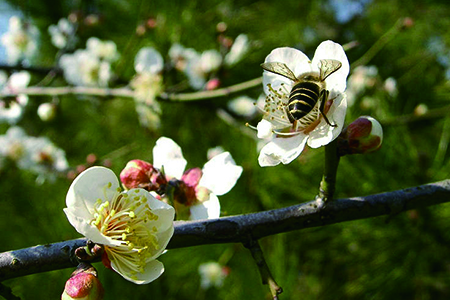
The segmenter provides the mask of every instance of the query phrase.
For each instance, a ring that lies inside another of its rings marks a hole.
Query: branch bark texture
[[[336,223],[385,215],[392,215],[411,209],[450,202],[450,180],[443,181],[405,189],[362,197],[358,197],[339,199],[327,202],[325,206],[320,206],[317,202],[313,201],[279,209],[255,213],[227,217],[211,220],[187,221],[175,221],[175,234],[168,245],[168,249],[187,247],[207,244],[230,243],[245,243],[250,238],[255,240],[275,234],[312,227],[317,227]],[[0,281],[21,276],[71,267],[77,264],[73,259],[73,253],[75,249],[86,244],[86,238],[73,240],[0,253]]]

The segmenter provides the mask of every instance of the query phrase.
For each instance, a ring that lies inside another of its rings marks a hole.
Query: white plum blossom
[[[0,159],[3,160],[7,158],[13,161],[19,165],[25,165],[27,160],[26,155],[26,149],[25,142],[28,137],[22,128],[15,126],[13,126],[8,129],[4,135],[0,135]]]
[[[28,170],[38,175],[36,181],[39,185],[48,180],[54,182],[58,173],[63,173],[67,171],[69,166],[65,156],[65,152],[56,146],[46,137],[28,137],[25,141],[25,155],[23,160],[18,163],[19,168]]]
[[[9,20],[9,27],[8,32],[2,35],[1,41],[6,50],[7,56],[7,60],[9,64],[16,64],[20,62],[28,63],[28,60],[33,57],[37,50],[38,46],[38,41],[39,33],[38,28],[28,22],[23,22],[20,18],[16,16],[12,16]]]
[[[222,57],[218,51],[211,49],[212,50],[207,50],[190,58],[186,67],[185,72],[189,80],[191,87],[198,90],[203,89],[208,78],[212,73],[218,70],[222,63]]]
[[[250,47],[249,45],[248,36],[244,34],[239,34],[236,38],[231,47],[229,52],[225,55],[224,62],[227,66],[232,66],[238,63],[244,56],[248,52]]]
[[[163,253],[174,232],[173,222],[174,216],[174,209],[169,205],[156,199],[147,191],[140,188],[121,191],[118,179],[111,170],[103,167],[91,167],[80,174],[72,183],[66,197],[66,207],[64,211],[69,221],[79,233],[95,243],[103,245],[111,268],[124,278],[136,284],[145,284],[155,280],[164,272],[164,265],[156,259]]]
[[[21,127],[14,126],[9,128],[5,134],[0,136],[0,157],[7,158],[15,162],[15,163],[19,169],[26,170],[38,175],[36,182],[40,184],[47,180],[53,182],[56,178],[57,174],[67,171],[68,167],[68,163],[65,156],[65,152],[61,149],[57,147],[46,137],[36,137],[28,136]]]
[[[91,37],[87,40],[86,45],[86,49],[100,59],[105,61],[112,62],[116,61],[119,57],[119,53],[118,53],[116,44],[112,41],[103,41],[95,37]]]
[[[28,98],[25,94],[21,94],[13,99],[7,99],[9,100],[1,99],[0,102],[0,122],[6,122],[10,124],[16,124],[21,118],[28,103]],[[2,73],[0,86],[2,86],[2,91],[6,93],[14,93],[21,89],[27,87],[30,81],[31,75],[26,71],[20,71],[12,74],[5,82],[6,74]]]
[[[177,70],[184,72],[186,69],[189,60],[193,59],[194,57],[198,56],[198,54],[194,49],[190,48],[186,48],[180,44],[178,43],[174,43],[169,50],[169,57],[172,64]]]
[[[111,63],[115,61],[119,55],[115,44],[111,41],[102,41],[97,38],[92,37],[87,40],[87,49],[79,49],[74,52],[75,53],[62,55],[59,63],[64,72],[65,79],[71,84],[78,86],[97,86],[106,87],[113,74],[111,67]]]
[[[258,159],[260,166],[274,166],[280,163],[288,164],[300,155],[306,144],[313,148],[324,146],[334,140],[342,130],[347,106],[345,91],[346,87],[346,79],[349,72],[349,63],[342,46],[331,41],[325,41],[319,45],[311,61],[304,53],[296,49],[287,47],[274,49],[265,59],[265,63],[273,62],[284,63],[293,73],[297,77],[308,73],[318,77],[323,59],[336,59],[342,64],[340,68],[324,79],[325,87],[329,92],[328,100],[324,105],[324,113],[333,126],[330,126],[319,110],[319,100],[313,109],[306,115],[295,122],[291,122],[287,114],[286,108],[289,102],[289,96],[295,82],[288,78],[265,70],[263,74],[263,84],[266,95],[265,114],[262,121],[257,126],[259,138],[270,139],[268,143],[262,148]]]
[[[361,95],[366,89],[375,86],[377,82],[378,70],[376,66],[366,66],[362,65],[356,67],[352,72],[349,77],[346,91],[348,106],[352,106],[356,101],[357,97]]]
[[[219,288],[223,286],[223,283],[229,272],[226,267],[223,266],[216,262],[211,261],[203,264],[199,265],[198,269],[199,275],[200,273],[201,280],[200,284],[202,289],[207,289],[214,286],[214,287]]]
[[[74,46],[76,39],[74,35],[76,29],[74,23],[65,18],[61,18],[56,25],[49,25],[48,31],[51,37],[51,41],[53,45],[59,49],[61,49]]]
[[[255,100],[248,96],[244,95],[242,95],[230,101],[227,106],[231,111],[237,115],[242,117],[249,118],[253,117],[258,112],[257,108],[255,104]]]
[[[160,126],[160,120],[159,116],[161,112],[160,106],[156,99],[156,97],[163,91],[163,79],[161,73],[164,67],[164,63],[163,58],[157,50],[151,47],[145,47],[140,49],[135,58],[134,65],[136,74],[130,83],[135,92],[135,107],[138,114],[141,125],[148,128],[155,129]]]
[[[110,63],[106,61],[103,61],[91,52],[84,49],[78,49],[72,54],[65,54],[61,56],[59,63],[64,72],[64,76],[68,83],[78,86],[96,86],[107,87],[112,74]]]
[[[181,148],[172,140],[162,136],[157,142],[153,150],[153,166],[163,170],[168,180],[175,179],[184,182],[188,190],[186,193],[190,195],[187,200],[188,206],[190,213],[190,219],[194,220],[203,219],[212,219],[220,217],[220,203],[217,196],[219,196],[229,192],[241,175],[243,168],[236,165],[229,152],[224,152],[213,157],[204,165],[202,169],[196,168],[184,171],[187,163],[182,154]]]

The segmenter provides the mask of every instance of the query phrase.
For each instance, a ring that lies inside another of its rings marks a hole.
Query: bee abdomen
[[[293,87],[289,97],[289,101],[287,107],[288,113],[288,117],[292,120],[298,120],[305,116],[313,109],[317,102],[319,98],[320,88],[316,83],[310,82],[300,82]]]

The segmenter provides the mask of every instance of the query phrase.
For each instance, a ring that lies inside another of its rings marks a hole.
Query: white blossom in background
[[[319,110],[318,104],[300,121],[291,123],[289,119],[285,108],[288,104],[290,95],[294,82],[286,77],[264,70],[263,79],[264,90],[267,96],[263,119],[257,126],[258,138],[271,139],[261,150],[258,159],[260,166],[274,166],[280,163],[287,164],[291,162],[300,155],[306,144],[313,148],[324,146],[334,140],[342,130],[344,123],[347,105],[345,92],[347,76],[349,72],[349,63],[342,46],[331,41],[325,41],[319,45],[312,60],[299,50],[287,47],[274,49],[266,58],[264,62],[275,62],[284,63],[293,73],[297,78],[303,74],[312,72],[318,75],[322,59],[333,59],[341,62],[341,67],[325,79],[326,88],[329,92],[328,100],[324,107],[324,112],[330,122],[336,126],[330,126],[322,116]]]
[[[204,219],[212,219],[220,217],[220,203],[217,196],[223,195],[231,190],[240,176],[243,170],[242,166],[237,166],[228,151],[215,156],[206,163],[201,170],[197,168],[184,171],[187,163],[182,154],[181,148],[172,140],[165,137],[160,137],[157,141],[153,151],[153,167],[163,170],[168,180],[175,179],[183,181],[188,189],[185,193],[190,195],[187,201],[190,214],[189,218],[193,220]]]
[[[48,31],[51,37],[51,41],[53,45],[59,49],[62,49],[68,47],[73,47],[76,41],[76,37],[74,35],[76,30],[75,26],[72,22],[65,18],[61,18],[56,25],[49,25]]]
[[[159,128],[160,124],[160,116],[161,111],[159,103],[156,101],[156,97],[163,91],[163,79],[161,74],[164,67],[164,60],[160,53],[155,49],[151,47],[145,47],[140,49],[135,58],[134,65],[136,73],[130,84],[136,94],[135,99],[135,106],[141,125],[148,128],[153,129]]]
[[[238,63],[248,52],[250,47],[249,43],[248,36],[244,34],[239,34],[236,38],[231,47],[229,52],[225,55],[224,62],[227,66],[232,66]]]
[[[205,85],[211,74],[218,70],[222,63],[222,57],[218,51],[213,49],[211,50],[207,50],[203,52],[199,55],[198,54],[190,58],[188,62],[186,67],[185,72],[188,78],[190,86],[195,89],[198,90],[204,89]]]
[[[13,161],[18,165],[23,165],[27,159],[26,156],[26,149],[25,142],[28,137],[22,128],[17,126],[13,126],[8,129],[4,135],[0,135],[0,159],[9,159]]]
[[[222,287],[225,279],[228,275],[228,271],[226,267],[223,266],[216,262],[211,261],[203,264],[199,265],[198,270],[201,280],[200,284],[202,289],[207,289],[211,287],[215,287],[218,288]]]
[[[7,158],[15,162],[18,168],[31,172],[38,176],[36,180],[37,184],[41,184],[47,180],[53,182],[59,174],[67,171],[68,167],[68,163],[65,156],[65,152],[56,146],[46,137],[32,137],[27,135],[22,128],[15,126],[9,128],[5,134],[0,136],[0,156]]]
[[[245,95],[242,95],[228,102],[228,109],[237,115],[245,118],[249,119],[256,115],[258,111],[256,104],[256,101],[252,98]]]
[[[396,78],[390,77],[384,81],[384,88],[387,93],[392,97],[396,97],[398,93],[397,84],[397,83],[395,79]]]
[[[28,103],[28,96],[21,94],[13,99],[0,99],[0,122],[6,122],[10,124],[16,124],[21,118]],[[20,71],[12,74],[8,79],[4,72],[0,77],[0,86],[2,87],[2,91],[6,93],[14,93],[21,89],[26,88],[29,83],[31,78],[30,74],[26,71]]]
[[[199,55],[194,49],[190,48],[185,48],[185,47],[178,43],[174,43],[169,50],[169,57],[172,65],[178,70],[182,72],[184,72],[185,71],[189,60],[190,60]]]
[[[36,181],[39,185],[47,181],[54,182],[59,174],[66,172],[69,166],[65,156],[65,152],[56,146],[46,137],[29,137],[24,141],[25,151],[25,157],[17,164],[19,168],[30,171],[38,176]]]
[[[164,272],[164,265],[156,259],[163,253],[174,232],[173,222],[174,218],[174,209],[169,205],[154,198],[150,193],[143,189],[132,189],[125,191],[121,191],[119,181],[114,173],[109,169],[102,167],[91,167],[80,174],[72,183],[66,197],[66,207],[64,211],[69,221],[79,233],[95,243],[103,245],[111,268],[124,278],[136,284],[145,284],[155,280]]]
[[[39,31],[36,27],[28,22],[25,22],[16,16],[12,16],[9,20],[9,27],[6,33],[1,36],[1,41],[6,50],[8,64],[16,64],[21,62],[26,63],[33,57],[37,50],[38,46]]]
[[[87,49],[79,49],[74,52],[75,53],[62,55],[59,62],[60,66],[63,70],[65,79],[71,84],[78,86],[94,86],[107,87],[113,73],[111,69],[111,64],[119,55],[114,43],[110,41],[103,42],[96,38],[90,38],[87,43]],[[93,49],[93,48],[96,44],[99,48]]]
[[[94,86],[107,87],[112,74],[110,63],[101,60],[91,52],[84,49],[80,49],[71,54],[65,54],[61,56],[59,63],[64,72],[64,76],[68,83],[78,86]]]
[[[116,61],[119,57],[119,53],[118,53],[116,44],[112,41],[103,41],[95,37],[90,37],[87,41],[86,45],[86,49],[100,59],[108,62],[112,62]]]
[[[378,70],[376,66],[357,66],[352,72],[349,77],[348,80],[346,92],[347,96],[348,106],[352,106],[355,102],[357,97],[359,96],[368,88],[374,87],[376,85],[378,73]]]

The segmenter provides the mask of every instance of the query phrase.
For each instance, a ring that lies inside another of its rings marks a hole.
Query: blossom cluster
[[[23,20],[16,16],[14,16],[9,19],[9,29],[6,33],[1,36],[1,41],[6,50],[8,64],[16,64],[20,62],[25,63],[29,63],[29,61],[35,54],[38,48],[38,42],[39,32],[37,27],[28,22],[23,21]]]
[[[113,74],[111,68],[111,64],[118,59],[119,53],[118,55],[116,44],[111,41],[102,41],[94,37],[92,37],[87,40],[86,49],[79,49],[74,52],[75,53],[62,55],[59,62],[60,66],[63,70],[65,79],[71,84],[79,86],[97,86],[106,87],[108,84]]]
[[[37,175],[37,182],[42,184],[45,180],[54,181],[57,175],[67,171],[68,167],[68,163],[65,156],[65,152],[56,146],[46,137],[33,137],[26,134],[22,128],[15,126],[9,128],[5,134],[0,136],[0,167],[5,164],[8,160],[14,162],[19,169],[28,171]]]
[[[235,39],[226,55],[223,57],[220,52],[214,49],[206,50],[200,53],[192,48],[187,48],[178,43],[174,43],[169,50],[169,56],[172,64],[177,70],[182,72],[188,77],[189,83],[192,88],[197,90],[208,89],[213,89],[217,87],[217,78],[214,77],[216,72],[223,66],[228,67],[232,67],[242,59],[248,51],[250,46],[247,35],[243,34],[239,34]]]
[[[380,103],[379,99],[388,97],[392,98],[396,97],[397,93],[398,93],[396,80],[391,76],[383,81],[378,73],[378,68],[375,66],[366,66],[362,65],[356,67],[352,72],[348,79],[347,88],[346,93],[349,107],[359,103],[360,109],[367,110],[375,107]]]
[[[166,137],[161,137],[157,141],[153,151],[153,164],[140,160],[131,160],[119,175],[124,187],[128,189],[140,187],[152,192],[157,198],[170,203],[175,207],[178,219],[213,219],[220,217],[220,203],[218,197],[231,190],[242,173],[242,167],[236,165],[229,152],[223,152],[215,155],[201,168],[193,168],[185,170],[187,163],[183,156],[181,148],[173,140]]]
[[[16,124],[21,118],[28,103],[28,96],[22,94],[12,99],[0,99],[0,123],[5,122],[11,124]],[[17,72],[8,77],[7,73],[3,71],[0,71],[0,90],[5,93],[14,92],[19,90],[28,86],[31,77],[29,73],[26,71]]]

